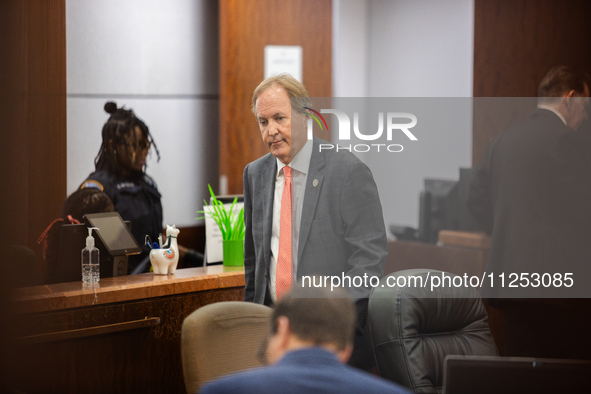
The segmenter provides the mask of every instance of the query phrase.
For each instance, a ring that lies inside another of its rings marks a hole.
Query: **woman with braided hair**
[[[145,173],[147,155],[153,146],[159,162],[160,156],[157,148],[146,124],[134,114],[131,109],[120,108],[113,102],[107,102],[104,107],[105,111],[111,115],[102,130],[102,143],[99,151],[95,159],[95,171],[81,184],[80,189],[91,188],[99,189],[107,194],[113,203],[115,211],[125,220],[131,221],[131,232],[144,250],[140,255],[129,256],[128,267],[128,274],[146,272],[151,265],[145,261],[149,253],[148,247],[144,245],[145,236],[149,235],[152,240],[157,239],[162,230],[163,218],[161,196],[153,179]]]

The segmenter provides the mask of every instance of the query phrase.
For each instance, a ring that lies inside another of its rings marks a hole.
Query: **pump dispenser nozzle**
[[[99,228],[93,227],[88,227],[88,236],[86,239],[86,248],[90,250],[91,250],[94,248],[95,242],[94,238],[92,236],[92,230],[99,230]]]

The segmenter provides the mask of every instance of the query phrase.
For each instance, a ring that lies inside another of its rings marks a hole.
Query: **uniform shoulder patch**
[[[116,185],[116,186],[118,190],[127,189],[137,189],[137,185],[135,183],[131,182],[121,182],[117,184]]]
[[[101,191],[105,190],[104,189],[103,185],[99,182],[95,180],[88,179],[81,185],[80,189],[89,188],[96,188],[100,190]]]

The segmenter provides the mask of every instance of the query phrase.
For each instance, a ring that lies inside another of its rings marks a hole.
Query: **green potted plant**
[[[235,214],[237,199],[236,197],[228,211],[224,204],[217,199],[209,183],[208,186],[212,199],[211,210],[208,212],[202,210],[197,212],[205,215],[196,219],[204,219],[206,215],[212,218],[217,224],[221,230],[223,242],[223,266],[242,266],[244,261],[244,238],[245,234],[244,211],[243,207],[237,215]],[[206,206],[209,204],[204,200]]]

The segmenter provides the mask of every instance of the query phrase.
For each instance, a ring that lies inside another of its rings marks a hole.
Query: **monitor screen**
[[[439,230],[457,230],[459,226],[459,209],[458,182],[454,181],[438,179],[425,179],[424,182],[425,187],[420,196],[419,229],[419,237],[422,242],[436,243],[438,239]]]
[[[492,393],[496,394],[529,393],[546,393],[585,392],[589,389],[588,377],[591,372],[591,362],[579,360],[514,357],[479,356],[447,356],[444,362],[444,371],[443,394],[469,394],[476,393],[483,394]]]
[[[244,195],[240,194],[236,194],[238,195],[224,195],[216,196],[216,199],[224,204],[229,204],[233,203],[234,199],[237,199],[237,203],[242,202],[244,202]],[[214,199],[210,198],[209,205],[212,205],[212,200]]]
[[[100,239],[108,251],[110,255],[114,256],[136,254],[141,253],[142,249],[120,216],[117,212],[108,212],[106,213],[88,214],[84,217],[91,227],[96,227],[100,230],[94,230],[94,232]]]

